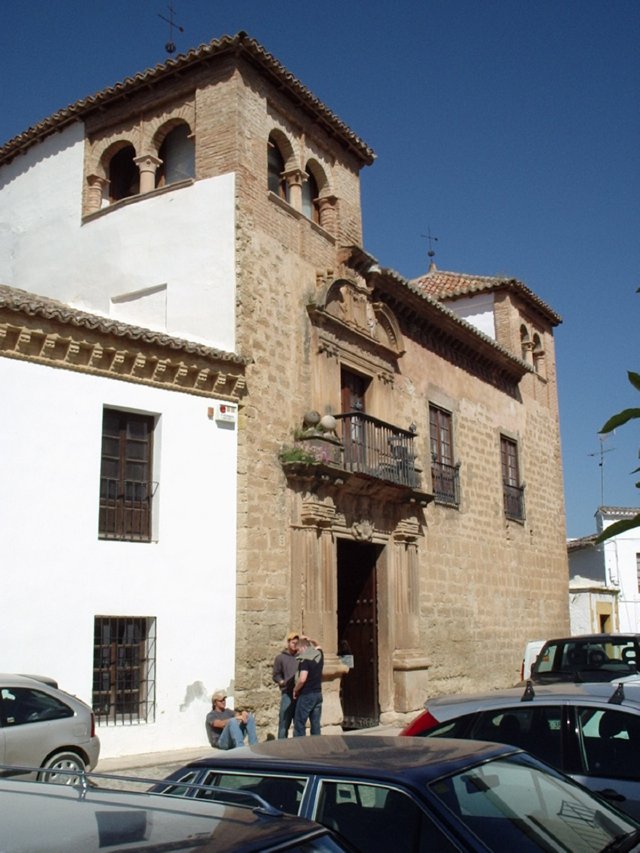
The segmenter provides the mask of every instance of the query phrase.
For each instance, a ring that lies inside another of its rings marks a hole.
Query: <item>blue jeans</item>
[[[320,725],[322,708],[322,694],[320,690],[308,693],[301,693],[296,700],[294,716],[294,737],[305,736],[306,732],[306,721],[310,720],[310,735],[320,735],[321,731]]]
[[[283,692],[281,696],[279,715],[278,735],[278,739],[284,739],[288,737],[289,729],[294,717],[295,707],[295,703],[289,693]]]
[[[245,736],[247,736],[249,745],[257,743],[257,739],[255,719],[253,714],[249,714],[248,719],[246,724],[241,722],[234,718],[230,719],[222,731],[215,747],[225,750],[243,746]]]

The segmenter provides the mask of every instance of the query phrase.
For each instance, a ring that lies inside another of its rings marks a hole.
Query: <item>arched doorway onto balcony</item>
[[[338,611],[338,653],[353,655],[353,667],[341,680],[341,701],[344,719],[342,729],[349,730],[374,726],[379,723],[380,711],[378,687],[378,621],[376,564],[383,549],[382,545],[358,542],[347,539],[338,539],[337,547]]]

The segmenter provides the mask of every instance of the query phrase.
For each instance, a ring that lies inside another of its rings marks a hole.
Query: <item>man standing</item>
[[[305,736],[306,732],[306,721],[310,721],[310,735],[320,735],[321,731],[322,692],[321,688],[324,659],[322,649],[307,637],[300,637],[298,644],[298,677],[293,690],[293,698],[295,702],[294,723],[294,737]]]
[[[226,691],[218,690],[212,694],[212,710],[207,714],[206,721],[207,736],[212,747],[226,750],[245,745],[243,739],[247,736],[249,745],[257,743],[256,725],[254,716],[246,711],[236,711],[226,708]]]
[[[273,680],[279,687],[281,692],[278,731],[278,739],[288,738],[288,733],[294,714],[295,705],[293,699],[293,690],[296,672],[298,668],[297,651],[299,635],[293,631],[287,635],[287,646],[276,656],[273,666]]]

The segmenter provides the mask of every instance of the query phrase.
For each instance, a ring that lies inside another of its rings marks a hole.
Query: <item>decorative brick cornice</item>
[[[249,360],[216,349],[80,311],[59,302],[5,286],[0,286],[0,356],[11,358],[204,396],[239,401],[245,387],[244,369]]]

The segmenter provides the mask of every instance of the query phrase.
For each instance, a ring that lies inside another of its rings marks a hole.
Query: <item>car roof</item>
[[[621,641],[626,640],[639,640],[640,634],[636,633],[610,633],[600,633],[579,635],[550,639],[545,642],[545,645],[553,643],[563,643],[580,641],[593,642]]]
[[[437,741],[420,738],[368,735],[324,735],[320,737],[290,738],[270,741],[227,751],[216,750],[211,756],[190,762],[187,767],[210,767],[218,769],[271,770],[286,769],[288,773],[314,774],[319,773],[335,776],[359,775],[385,782],[414,781],[420,780],[422,784],[457,771],[464,767],[505,754],[512,754],[518,750],[504,745],[442,738]]]
[[[109,845],[125,845],[135,839],[135,850],[182,849],[186,846],[197,851],[258,851],[290,841],[303,841],[307,836],[326,831],[316,823],[304,818],[258,808],[173,797],[148,792],[116,790],[96,786],[80,787],[12,779],[0,779],[0,797],[3,803],[2,846],[3,853],[33,849],[52,851],[91,850],[104,846],[104,839],[99,837],[103,831],[111,836]],[[141,824],[146,831],[134,839],[127,836]],[[38,821],[31,819],[34,813],[38,813]]]
[[[608,704],[618,689],[622,684],[622,696],[618,695],[615,701],[611,701],[612,706],[621,706],[640,712],[640,676],[618,678],[611,682],[601,682],[536,684],[525,687],[517,687],[476,694],[460,694],[452,696],[437,697],[429,700],[424,704],[427,709],[446,706],[461,706],[466,704],[480,707],[499,706],[503,704],[522,702],[524,706],[529,700],[536,703],[553,702],[580,702],[588,704]],[[529,699],[523,699],[526,690],[530,690]]]
[[[0,685],[5,686],[19,686],[32,687],[44,685],[58,690],[58,684],[56,680],[48,676],[43,676],[30,674],[0,673]]]

